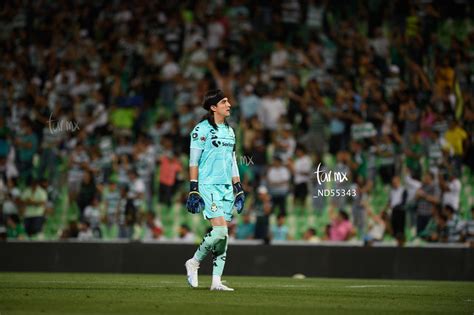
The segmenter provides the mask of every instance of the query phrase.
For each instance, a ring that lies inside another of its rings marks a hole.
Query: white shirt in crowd
[[[173,62],[168,62],[163,66],[161,74],[164,80],[172,80],[180,71],[180,69],[177,63]]]
[[[384,222],[383,221],[381,222],[371,222],[370,225],[368,233],[373,239],[378,240],[382,240],[385,233],[386,226]]]
[[[140,178],[138,177],[132,182],[131,183],[129,193],[129,197],[132,198],[137,198],[139,194],[144,194],[146,189],[144,181]]]
[[[421,182],[417,180],[412,178],[411,176],[407,175],[405,178],[405,184],[407,191],[407,203],[410,203],[414,201],[415,199],[416,193],[419,188],[421,188],[422,184]]]
[[[273,166],[269,168],[267,175],[268,186],[270,193],[275,195],[288,193],[289,189],[289,183],[291,176],[289,169],[284,166],[277,167]]]
[[[280,156],[285,163],[294,155],[296,146],[296,141],[293,136],[286,138],[280,138],[278,142],[286,147],[286,149],[280,152]]]
[[[221,46],[222,39],[225,35],[225,31],[224,27],[221,22],[216,21],[212,21],[214,22],[209,23],[207,28],[208,32],[207,44],[209,49],[215,49]]]
[[[403,186],[401,186],[397,188],[396,189],[392,187],[390,191],[389,202],[391,210],[392,209],[398,205],[399,205],[402,203],[403,199],[403,194],[405,190]]]
[[[288,59],[288,53],[286,50],[282,49],[272,52],[270,61],[271,65],[272,73],[270,74],[274,77],[284,77],[286,72],[285,73],[285,69]]]
[[[297,184],[306,183],[310,181],[310,178],[312,174],[312,162],[311,158],[307,155],[305,155],[300,158],[297,158],[294,163],[295,176],[294,179],[295,184]]]
[[[456,178],[454,179],[448,183],[448,187],[449,191],[444,192],[442,198],[442,202],[443,206],[448,205],[450,205],[453,209],[457,211],[459,209],[460,197],[461,187],[461,183],[459,179]]]
[[[84,219],[90,224],[91,228],[95,228],[100,226],[101,220],[101,212],[99,208],[91,205],[90,205],[85,208],[84,213]]]
[[[261,105],[258,111],[258,118],[262,123],[265,129],[276,130],[278,125],[278,122],[281,116],[286,113],[286,108],[284,103],[282,99],[277,97],[273,97],[265,96],[261,101]]]

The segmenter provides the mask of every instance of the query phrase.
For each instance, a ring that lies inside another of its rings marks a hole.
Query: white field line
[[[413,285],[352,285],[350,286],[344,286],[347,288],[378,288],[391,287],[395,287],[412,288],[420,288],[425,287],[427,286]]]

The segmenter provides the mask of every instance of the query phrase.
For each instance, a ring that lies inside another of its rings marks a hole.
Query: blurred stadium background
[[[232,239],[293,240],[312,242],[337,241],[370,244],[381,241],[388,244],[461,243],[472,241],[474,231],[473,204],[474,39],[473,8],[471,1],[178,1],[3,1],[0,5],[1,60],[0,65],[0,198],[1,202],[0,235],[5,240],[118,239],[198,242],[209,226],[200,216],[189,215],[184,207],[187,191],[189,131],[205,112],[199,105],[206,90],[217,87],[225,91],[234,106],[229,121],[238,135],[238,162],[247,197],[246,214],[233,220],[231,231]],[[323,170],[348,173],[348,182],[319,184],[313,173],[320,162]],[[357,197],[312,197],[322,189],[356,190]]]

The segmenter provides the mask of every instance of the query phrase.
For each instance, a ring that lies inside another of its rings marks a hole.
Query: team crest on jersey
[[[212,203],[211,207],[211,211],[215,212],[216,210],[217,212],[217,205],[214,203]]]

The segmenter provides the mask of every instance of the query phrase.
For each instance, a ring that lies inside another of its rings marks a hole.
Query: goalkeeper
[[[242,212],[245,199],[239,176],[235,154],[235,135],[233,130],[227,123],[225,118],[230,116],[231,105],[228,100],[219,89],[206,92],[202,106],[209,112],[195,127],[191,133],[190,158],[190,190],[187,202],[187,210],[192,213],[203,213],[205,219],[209,220],[213,229],[206,235],[192,258],[186,261],[185,265],[189,284],[193,287],[198,287],[198,269],[200,264],[210,251],[213,255],[213,270],[211,290],[233,291],[233,289],[222,284],[221,279],[226,259],[226,254],[228,242],[228,233],[227,222],[231,221],[234,208],[239,214]]]

